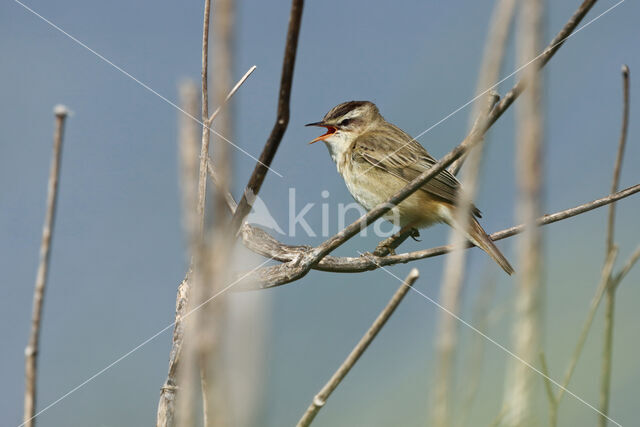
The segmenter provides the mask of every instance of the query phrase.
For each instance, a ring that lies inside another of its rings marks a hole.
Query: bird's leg
[[[411,225],[407,225],[393,235],[379,243],[376,248],[373,252],[374,255],[379,256],[385,256],[390,254],[395,255],[395,249],[401,244],[408,238],[410,237],[417,241],[417,239],[420,235],[419,231]]]

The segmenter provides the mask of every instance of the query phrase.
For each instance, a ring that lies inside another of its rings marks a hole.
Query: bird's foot
[[[414,228],[412,228],[410,232],[410,236],[413,240],[417,242],[421,242],[423,240],[419,239],[420,235],[420,233],[418,229]]]
[[[373,255],[381,257],[384,256],[391,255],[395,255],[395,248],[386,240],[378,244],[373,252]]]

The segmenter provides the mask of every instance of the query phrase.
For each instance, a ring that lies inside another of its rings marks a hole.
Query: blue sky
[[[0,267],[4,282],[0,289],[1,376],[5,383],[0,401],[1,425],[18,425],[22,414],[23,350],[27,340],[50,157],[54,104],[63,103],[73,111],[65,135],[59,204],[42,332],[39,406],[47,404],[174,320],[175,290],[184,273],[185,257],[180,222],[176,142],[178,111],[14,2],[0,4],[0,88],[4,102],[0,103]],[[447,2],[309,2],[305,7],[292,93],[290,123],[272,167],[284,176],[268,175],[261,196],[279,224],[288,224],[288,190],[295,187],[299,205],[322,202],[321,191],[330,191],[329,204],[352,202],[324,147],[306,144],[318,132],[302,125],[320,119],[334,104],[351,99],[374,100],[385,117],[415,136],[472,98],[493,1],[454,0]],[[607,194],[620,125],[621,96],[620,67],[625,62],[631,67],[632,105],[628,148],[620,186],[627,187],[640,181],[634,161],[640,154],[634,104],[635,70],[640,69],[637,3],[626,1],[569,40],[545,70],[545,212],[561,210]],[[316,392],[357,341],[397,286],[393,278],[380,271],[356,276],[313,272],[296,284],[266,291],[257,297],[268,308],[265,351],[266,395],[256,426],[293,425]],[[24,3],[167,98],[176,101],[178,81],[200,76],[202,2],[34,1]],[[412,293],[318,417],[317,425],[424,425],[433,370],[433,338],[438,308]],[[563,372],[596,285],[603,258],[606,211],[602,209],[544,228],[546,290],[544,345],[554,378]],[[234,141],[256,157],[273,125],[289,2],[239,2],[235,75],[239,77],[253,64],[259,68],[238,93],[231,107],[235,122]],[[153,422],[160,387],[166,374],[170,337],[167,332],[41,416],[40,425],[147,425]],[[513,225],[515,212],[513,108],[491,129],[477,204],[482,209],[487,232]],[[622,285],[617,309],[611,417],[625,425],[635,419],[640,370],[633,356],[637,348],[638,271],[633,271]],[[497,280],[493,309],[499,314],[487,333],[508,347],[514,282],[500,273],[483,253],[472,249],[462,316],[471,320],[473,304],[487,277]],[[486,425],[496,416],[501,401],[504,367],[509,357],[487,343],[482,386],[473,415]],[[570,389],[588,401],[597,403],[602,319],[600,312]],[[464,137],[470,111],[467,107],[421,137],[420,142],[436,157],[442,156]],[[621,264],[640,241],[640,198],[634,197],[619,203],[617,237]],[[392,271],[402,278],[413,265],[422,271],[416,287],[438,299],[443,257],[395,267]],[[547,3],[546,41],[550,40],[579,4],[564,0]],[[567,395],[561,408],[561,423],[593,423],[594,412]],[[253,169],[254,160],[235,151],[235,196]],[[445,243],[447,230],[438,226],[422,233],[423,241],[405,243],[408,250]],[[375,247],[375,237],[356,238],[336,252],[350,255]],[[465,353],[458,359],[457,386],[465,390]],[[499,244],[507,256],[515,261],[515,238]],[[502,76],[516,69],[511,42]],[[616,2],[600,1],[586,19],[594,18]],[[318,244],[322,238],[301,235],[287,242]],[[321,219],[317,206],[306,218],[316,227]],[[515,81],[510,78],[497,88],[503,95]],[[461,328],[465,351],[473,333]]]

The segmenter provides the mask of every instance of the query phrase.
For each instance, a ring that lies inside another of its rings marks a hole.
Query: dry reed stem
[[[419,276],[418,270],[414,268],[410,272],[402,284],[401,284],[387,304],[377,317],[373,323],[344,361],[330,379],[315,396],[307,409],[297,424],[298,427],[305,427],[310,425],[320,410],[326,403],[331,394],[353,367],[389,319]]]
[[[43,306],[48,274],[51,250],[51,243],[54,229],[58,190],[64,128],[66,118],[69,113],[66,107],[58,105],[54,108],[55,124],[51,164],[47,188],[46,210],[39,255],[40,259],[35,282],[31,327],[28,345],[25,349],[25,382],[24,403],[23,426],[33,427],[35,423],[35,415],[37,391],[37,358],[39,350],[39,343]]]
[[[536,223],[541,211],[541,194],[543,186],[543,158],[542,83],[539,67],[526,67],[522,79],[526,82],[528,89],[516,111],[517,138],[516,161],[518,192],[516,215],[524,225],[523,234],[518,243],[518,267],[515,316],[512,332],[514,353],[529,363],[534,364],[540,350],[540,310],[543,281],[542,276],[542,261],[541,232]],[[507,374],[505,392],[503,402],[506,412],[503,421],[504,425],[518,426],[531,425],[535,419],[535,386],[537,379],[534,372],[522,363],[511,365]],[[517,48],[519,61],[524,64],[538,53],[543,25],[543,8],[541,0],[530,0],[522,3],[520,10]]]
[[[506,46],[514,13],[516,0],[496,0],[494,6],[489,26],[489,32],[485,43],[482,62],[479,72],[476,88],[476,93],[482,93],[486,91],[486,88],[491,87],[498,81],[504,58]],[[488,93],[474,101],[470,116],[471,120],[475,120],[482,115],[482,111],[487,102],[486,98],[491,97],[491,93]],[[457,175],[465,160],[466,155],[457,160],[448,168],[453,175]]]
[[[451,397],[455,359],[457,348],[458,321],[448,313],[441,311],[439,316],[436,337],[436,349],[435,392],[432,404],[432,425],[440,427],[451,425]],[[467,251],[463,250],[467,242],[466,233],[459,229],[453,228],[450,233],[450,246],[455,248],[446,259],[443,281],[441,288],[440,301],[451,312],[458,315],[465,273]],[[465,172],[458,198],[458,207],[455,214],[456,222],[468,230],[471,215],[472,201],[476,193],[483,145],[480,140],[468,155],[469,162]],[[496,94],[491,94],[482,100],[487,101],[486,110],[481,112],[474,127],[479,123],[483,123],[487,115],[500,98]]]
[[[205,0],[204,7],[202,48],[201,95],[201,106],[202,134],[198,178],[197,223],[188,225],[188,233],[189,250],[191,257],[191,273],[190,293],[187,302],[188,311],[204,302],[208,280],[202,267],[206,265],[204,261],[207,251],[204,241],[207,165],[210,140],[210,129],[207,123],[209,115],[208,110],[208,52],[210,9],[210,0]],[[199,365],[202,369],[201,357],[203,348],[208,344],[201,341],[199,332],[203,326],[204,313],[199,309],[191,321],[185,322],[182,342],[184,355],[178,370],[178,383],[180,388],[176,418],[179,426],[192,426],[194,422],[196,402],[194,390],[196,381],[195,366]],[[203,404],[203,408],[206,412],[207,405]],[[205,412],[205,426],[207,421]]]
[[[180,185],[182,200],[182,212],[184,233],[187,237],[187,243],[191,243],[191,229],[195,229],[198,222],[197,211],[198,165],[198,142],[199,138],[196,123],[185,115],[181,114],[179,118],[179,128],[178,147],[180,163]],[[171,427],[176,425],[176,401],[178,378],[178,369],[182,360],[184,329],[183,319],[187,311],[192,278],[192,274],[190,270],[178,287],[176,302],[175,321],[172,339],[172,344],[169,359],[169,366],[167,378],[161,389],[161,393],[158,405],[156,427]],[[181,107],[191,116],[196,117],[198,107],[197,90],[195,84],[191,81],[185,81],[179,88]]]

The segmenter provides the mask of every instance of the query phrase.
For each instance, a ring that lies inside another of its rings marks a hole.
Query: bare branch
[[[183,323],[184,317],[187,312],[188,303],[190,288],[189,282],[191,273],[189,271],[186,276],[180,284],[177,291],[175,320],[171,350],[169,360],[169,370],[167,378],[161,389],[161,394],[158,407],[156,427],[172,427],[176,425],[176,418],[175,420],[176,408],[177,376],[179,364],[183,350],[184,327]]]
[[[29,427],[35,426],[35,414],[37,390],[37,358],[39,350],[39,343],[42,313],[48,273],[51,249],[51,243],[54,229],[62,149],[64,126],[68,111],[66,107],[59,105],[54,108],[55,122],[52,157],[47,189],[46,211],[40,248],[40,259],[34,288],[32,317],[29,341],[25,351],[25,382],[24,405],[23,425]]]
[[[588,314],[583,326],[577,343],[564,376],[562,384],[563,388],[559,388],[556,399],[557,403],[559,404],[570,381],[580,356],[600,302],[609,285],[611,274],[617,254],[617,249],[615,245],[609,253],[606,261],[602,269],[600,281],[591,302]]]
[[[419,276],[418,270],[414,268],[408,275],[405,280],[399,287],[390,300],[367,331],[331,378],[314,398],[312,402],[296,425],[302,427],[309,426],[319,411],[325,404],[328,398],[352,368],[380,331],[389,319],[415,281]]]
[[[638,246],[621,269],[612,279],[611,287],[616,288],[628,273],[635,264],[640,258],[640,246]]]
[[[551,381],[548,379],[551,378],[544,352],[540,352],[539,358],[540,356],[541,369],[543,376],[546,394],[549,405],[549,427],[556,427],[557,423],[557,417],[558,403],[555,395],[553,392],[553,387]]]
[[[613,329],[615,302],[615,290],[628,269],[622,274],[614,281],[610,273],[608,280],[609,285],[607,292],[605,314],[605,331],[603,355],[601,374],[600,403],[600,413],[599,422],[601,427],[606,427],[608,420],[608,415],[610,396],[611,369],[613,346]],[[618,187],[628,131],[629,109],[629,93],[630,89],[629,68],[624,64],[622,68],[623,92],[623,105],[622,122],[617,154],[614,168],[611,191],[616,191]],[[614,247],[615,205],[611,204],[609,211],[607,229],[607,245],[608,257]],[[626,265],[630,269],[635,262],[635,253]]]
[[[259,228],[245,224],[241,230],[243,243],[247,248],[261,255],[287,264],[261,269],[256,274],[260,284],[260,288],[266,288],[283,285],[287,283],[285,274],[303,276],[308,271],[303,271],[301,261],[305,256],[313,251],[313,247],[305,246],[287,245],[278,241],[263,230]],[[342,257],[326,256],[311,268],[316,270],[343,273],[354,273],[374,270],[382,266],[386,266],[439,256],[451,251],[451,246],[440,246],[402,254],[378,257],[371,255],[364,257]],[[544,215],[536,220],[539,226],[550,224],[587,212],[640,192],[640,183],[614,194],[577,206],[551,214]],[[525,227],[521,224],[494,233],[489,236],[495,241],[503,239],[521,233]],[[467,247],[472,247],[472,243],[467,243]]]
[[[216,187],[217,191],[221,192],[224,196],[227,207],[231,214],[233,214],[237,208],[237,204],[231,193],[227,189],[223,188],[217,173],[216,172],[213,167],[211,160],[209,159],[207,166],[208,173],[210,178]]]
[[[621,130],[620,134],[617,154],[614,169],[611,188],[611,193],[615,193],[618,189],[622,164],[628,131],[629,111],[629,69],[627,65],[623,65],[622,69],[623,91],[623,108]],[[612,203],[609,207],[609,211],[607,227],[607,237],[606,241],[607,252],[610,251],[614,244],[615,210],[616,204]]]
[[[243,76],[229,92],[226,96],[224,100],[209,117],[207,125],[210,126],[214,119],[215,119],[222,109],[244,83],[252,73],[256,70],[257,66],[253,65]]]
[[[204,11],[203,33],[202,46],[202,103],[201,107],[202,111],[201,115],[204,125],[202,128],[202,138],[200,160],[198,190],[198,201],[197,210],[199,218],[198,236],[190,236],[193,238],[201,239],[204,228],[204,217],[206,197],[206,188],[207,160],[209,155],[210,131],[209,126],[207,126],[208,116],[208,47],[209,31],[210,9],[210,0],[205,0]]]
[[[254,169],[232,220],[230,230],[234,234],[239,230],[246,216],[250,211],[254,201],[261,188],[262,184],[288,125],[289,119],[289,104],[299,33],[301,22],[304,0],[292,0],[283,64],[278,103],[278,110],[275,124],[265,145],[259,160]]]

